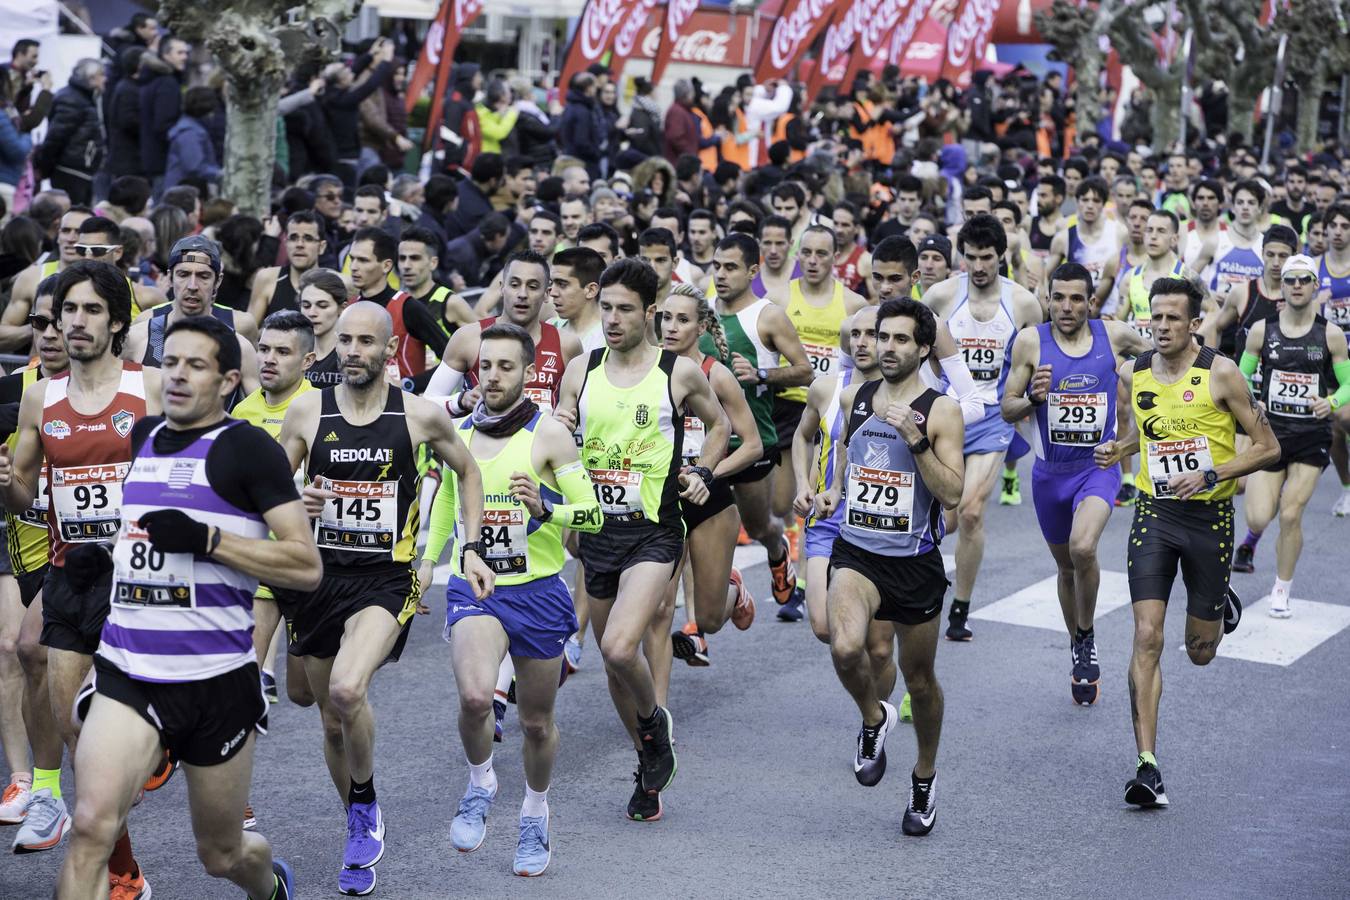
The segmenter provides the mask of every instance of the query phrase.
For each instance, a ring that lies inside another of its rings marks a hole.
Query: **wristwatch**
[[[758,384],[763,385],[767,383],[768,375],[766,368],[758,368],[757,373]]]
[[[688,468],[688,474],[692,475],[696,475],[702,479],[706,486],[711,487],[714,480],[713,472],[708,467],[695,465]]]
[[[554,504],[546,497],[541,497],[540,502],[543,509],[542,514],[536,518],[541,523],[547,523],[552,519],[554,512]]]
[[[1220,480],[1215,469],[1207,469],[1203,474],[1204,482],[1207,489],[1215,487]]]
[[[464,565],[464,557],[467,552],[471,550],[482,559],[483,553],[483,545],[481,540],[462,543],[460,550],[460,565],[462,570]]]
[[[912,455],[917,456],[931,449],[931,443],[926,434],[913,444],[907,444]]]

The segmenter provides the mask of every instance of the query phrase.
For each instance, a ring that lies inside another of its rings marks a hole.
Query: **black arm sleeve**
[[[139,419],[134,423],[131,434],[132,455],[133,459],[138,453],[153,429],[163,420],[163,416],[147,416]]]
[[[433,315],[424,303],[410,297],[403,306],[403,319],[408,332],[411,336],[421,341],[432,349],[438,357],[443,356],[448,339],[446,335],[438,326]]]
[[[215,441],[207,457],[207,476],[213,488],[223,499],[241,509],[263,514],[278,506],[299,499],[289,461],[280,444],[259,427],[244,423],[230,428]]]

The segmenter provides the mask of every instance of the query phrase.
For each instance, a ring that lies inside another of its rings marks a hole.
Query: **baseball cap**
[[[1263,247],[1273,242],[1283,244],[1295,250],[1299,247],[1299,241],[1297,233],[1289,226],[1281,224],[1274,224],[1267,230],[1263,238]]]
[[[220,274],[222,268],[219,244],[201,235],[191,235],[177,241],[172,248],[169,259],[170,271],[180,262],[184,261],[208,264],[214,273]]]
[[[1304,254],[1296,254],[1288,258],[1283,265],[1281,272],[1282,277],[1287,276],[1295,272],[1306,272],[1316,276],[1317,274],[1317,266],[1312,258]]]
[[[918,247],[918,252],[931,251],[939,253],[950,267],[952,263],[952,245],[949,239],[942,235],[933,234],[925,238]]]

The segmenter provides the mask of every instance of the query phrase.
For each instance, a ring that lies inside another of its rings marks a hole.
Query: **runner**
[[[848,290],[861,294],[865,292],[871,270],[871,255],[868,251],[857,206],[847,201],[841,201],[835,205],[831,214],[840,248],[834,263],[834,273],[836,278],[843,283]]]
[[[388,385],[383,373],[398,349],[391,316],[377,304],[360,301],[346,308],[338,322],[338,350],[343,358],[343,382],[336,387],[304,394],[292,402],[279,437],[294,469],[303,465],[308,483],[303,494],[324,563],[324,582],[312,593],[285,592],[278,601],[294,603],[294,652],[302,657],[324,721],[326,760],[332,780],[347,808],[348,838],[337,886],[341,893],[362,896],[374,891],[376,866],[385,851],[385,825],[374,788],[374,719],[367,692],[375,669],[400,655],[420,596],[412,564],[419,517],[416,448],[426,442],[461,479],[466,531],[478,534],[482,511],[481,484],[476,466],[439,406]],[[492,575],[472,542],[465,546],[465,574],[479,599],[492,592]]]
[[[397,247],[397,271],[402,289],[412,298],[423,303],[431,313],[433,320],[448,341],[458,327],[475,323],[477,318],[466,302],[454,293],[451,288],[436,281],[434,276],[440,265],[440,240],[425,228],[413,227],[404,230],[399,237]]]
[[[766,297],[781,306],[786,306],[790,280],[800,277],[801,272],[791,253],[792,223],[781,215],[770,215],[761,222],[758,233],[758,246],[763,258],[759,261],[759,270],[752,282],[751,289],[756,297]]]
[[[1198,332],[1207,346],[1217,346],[1222,353],[1232,359],[1239,359],[1252,325],[1277,313],[1283,305],[1281,290],[1281,272],[1285,261],[1299,251],[1298,237],[1292,229],[1284,225],[1273,225],[1267,231],[1262,242],[1262,256],[1263,270],[1260,278],[1253,278],[1232,288],[1223,299],[1223,305],[1215,315],[1206,316]],[[1240,571],[1235,560],[1235,571]]]
[[[1143,354],[1152,344],[1123,322],[1088,318],[1094,285],[1085,266],[1066,262],[1050,276],[1051,322],[1030,326],[1016,336],[1001,404],[1004,421],[1013,422],[1035,415],[1033,497],[1040,528],[1058,568],[1057,593],[1071,643],[1071,690],[1075,703],[1093,705],[1099,697],[1100,668],[1095,644],[1094,617],[1100,578],[1097,549],[1120,487],[1121,475],[1119,468],[1100,470],[1094,465],[1092,448],[1116,437],[1116,372],[1122,357]],[[1175,220],[1171,212],[1161,211],[1153,215]]]
[[[448,338],[427,306],[404,291],[395,289],[388,284],[388,277],[394,267],[398,253],[398,242],[381,228],[364,228],[357,231],[353,239],[349,256],[352,283],[358,292],[358,299],[375,303],[388,311],[394,324],[394,334],[398,341],[394,360],[401,378],[423,384],[429,376],[422,377],[428,368],[427,350],[440,357],[445,353]]]
[[[1041,306],[1032,294],[1009,280],[997,276],[998,264],[1007,246],[1003,228],[992,216],[976,215],[963,226],[957,240],[969,271],[944,282],[927,291],[923,302],[947,322],[977,384],[986,413],[981,422],[970,424],[965,433],[965,477],[962,499],[954,514],[947,513],[948,529],[958,528],[955,588],[946,636],[950,640],[967,641],[974,637],[967,624],[970,602],[984,551],[984,515],[988,495],[1000,473],[1003,459],[1012,440],[1013,426],[1003,421],[999,406],[1007,374],[1006,357],[1008,344],[1018,330],[1042,322]],[[1098,201],[1090,190],[1083,192],[1089,206]]]
[[[1149,201],[1140,199],[1132,202],[1126,209],[1124,233],[1126,237],[1121,246],[1120,261],[1112,294],[1102,308],[1102,314],[1121,318],[1122,307],[1128,308],[1130,297],[1130,279],[1136,267],[1146,264],[1150,259],[1147,235],[1150,216],[1156,211]],[[1169,244],[1157,253],[1175,253],[1175,235],[1178,225]],[[1146,322],[1148,317],[1146,308],[1142,318]]]
[[[1321,215],[1326,237],[1326,249],[1318,261],[1319,292],[1318,300],[1328,321],[1340,327],[1343,331],[1350,332],[1350,205],[1340,203],[1329,206]],[[1342,493],[1331,513],[1338,517],[1350,516],[1350,457],[1347,453],[1346,427],[1338,417],[1333,423],[1333,442],[1331,450],[1331,459],[1342,487]]]
[[[3,503],[12,514],[28,510],[36,500],[42,468],[47,467],[48,526],[51,536],[51,562],[43,588],[41,644],[47,648],[47,683],[52,715],[63,743],[74,753],[78,728],[71,714],[77,692],[91,666],[108,610],[111,575],[88,563],[104,556],[100,544],[116,535],[121,507],[121,484],[132,459],[130,436],[134,420],[160,410],[160,374],[119,359],[131,320],[131,294],[125,278],[113,266],[83,260],[65,268],[58,280],[53,303],[70,363],[69,373],[37,381],[23,393],[11,476],[3,486]],[[55,848],[71,824],[60,791],[60,750],[51,757],[52,766],[35,765],[32,802],[13,843],[17,853]],[[128,837],[123,829],[107,861],[112,897],[148,899],[150,891],[133,857]],[[146,786],[161,787],[175,770],[164,758]]]
[[[121,229],[115,222],[102,216],[94,216],[84,220],[79,229],[79,238],[74,247],[76,258],[103,262],[123,270],[121,263],[125,250],[121,236]],[[133,296],[133,317],[138,316],[142,310],[164,303],[167,299],[161,291],[151,286],[137,284],[129,280]]]
[[[917,374],[936,342],[936,324],[930,309],[908,298],[884,301],[877,312],[876,345],[883,380],[851,385],[840,392],[840,408],[849,410],[842,451],[830,489],[816,497],[817,516],[828,518],[841,506],[845,510],[832,551],[828,606],[830,648],[836,673],[863,716],[853,767],[858,783],[874,787],[886,772],[885,738],[899,718],[894,706],[878,695],[868,638],[871,621],[892,622],[899,641],[901,669],[912,703],[918,753],[901,830],[908,835],[927,835],[936,822],[935,765],[945,701],[933,668],[941,608],[948,583],[938,546],[944,531],[939,508],[954,508],[961,498],[963,473],[961,413],[955,402],[924,385]]]
[[[619,260],[601,278],[600,306],[607,347],[569,365],[562,382],[558,415],[583,436],[582,461],[590,473],[606,520],[599,534],[583,534],[580,543],[595,634],[605,660],[611,696],[640,756],[628,816],[643,821],[661,817],[660,793],[669,787],[678,767],[673,745],[673,721],[669,710],[657,704],[651,671],[639,656],[639,648],[683,553],[684,526],[680,517],[679,500],[702,506],[715,482],[711,474],[725,453],[730,429],[705,375],[690,361],[650,346],[644,338],[655,312],[658,279],[649,266],[639,260]],[[680,453],[685,405],[703,422],[706,430],[701,465],[682,472]],[[714,270],[722,277],[720,248]]]
[[[1129,269],[1123,282],[1124,287],[1118,316],[1127,323],[1151,346],[1151,317],[1149,286],[1160,277],[1185,278],[1188,271],[1175,252],[1180,223],[1174,213],[1167,210],[1155,210],[1147,215],[1143,233],[1146,258]]]
[[[1060,176],[1052,174],[1039,180],[1036,186],[1036,197],[1037,216],[1031,220],[1028,242],[1032,255],[1037,261],[1037,282],[1043,281],[1049,273],[1043,270],[1055,237],[1064,227],[1060,212],[1066,196],[1064,181]]]
[[[80,240],[80,226],[93,215],[92,210],[84,206],[71,206],[60,218],[55,242],[57,255],[46,253],[16,276],[11,289],[10,299],[0,319],[0,349],[12,352],[24,352],[29,334],[27,323],[38,284],[44,279],[60,272],[81,259],[74,247]]]
[[[686,283],[684,279],[676,282],[674,275],[675,265],[678,258],[678,245],[672,232],[668,228],[655,226],[645,229],[638,238],[639,257],[651,267],[658,277],[658,305],[664,302],[674,283]]]
[[[1111,292],[1119,263],[1120,236],[1116,227],[1104,214],[1104,207],[1109,195],[1109,188],[1104,179],[1094,175],[1083,180],[1075,192],[1077,206],[1076,219],[1054,238],[1046,260],[1045,271],[1050,274],[1063,262],[1074,262],[1084,265],[1092,275],[1095,283],[1094,311],[1100,310]],[[1044,286],[1039,293],[1042,297],[1046,296]],[[1048,278],[1042,283],[1048,286]]]
[[[523,394],[536,358],[533,342],[520,326],[498,322],[482,333],[479,376],[483,399],[458,429],[480,469],[486,501],[478,544],[497,579],[493,595],[480,600],[465,579],[458,558],[452,562],[454,572],[447,588],[446,640],[451,643],[456,687],[460,699],[459,728],[469,769],[469,783],[451,826],[451,843],[462,852],[477,850],[485,839],[487,814],[498,792],[493,762],[491,717],[494,685],[502,659],[510,654],[516,679],[516,701],[522,727],[526,785],[514,870],[520,876],[542,875],[552,857],[547,796],[559,737],[553,720],[560,658],[566,639],[578,629],[571,598],[560,574],[564,562],[562,536],[564,527],[593,533],[599,531],[603,519],[588,473],[581,465],[569,431]],[[439,494],[433,508],[431,531],[418,582],[430,586],[434,567],[457,521],[458,484]]]
[[[1257,249],[1261,236],[1260,221],[1267,195],[1266,190],[1256,180],[1239,181],[1232,190],[1232,219],[1227,228],[1219,233],[1213,262],[1214,271],[1212,280],[1208,284],[1210,290],[1222,297],[1236,287],[1261,276],[1263,265]]]
[[[622,247],[622,239],[614,227],[604,222],[597,222],[582,228],[578,233],[577,247],[591,249],[597,252],[604,260],[606,265],[623,256]]]
[[[241,360],[235,333],[210,316],[180,318],[166,334],[162,381],[164,417],[141,418],[130,431],[134,457],[122,488],[124,514],[111,554],[104,544],[84,544],[67,557],[71,566],[77,553],[111,582],[111,605],[94,660],[94,681],[81,692],[82,737],[74,762],[80,787],[73,834],[57,888],[59,898],[88,895],[139,792],[166,749],[183,764],[198,856],[208,872],[233,883],[258,900],[280,900],[294,896],[293,872],[261,836],[242,831],[239,816],[248,796],[255,744],[252,732],[265,733],[267,717],[250,631],[252,597],[260,576],[279,586],[310,590],[318,585],[323,569],[284,455],[265,432],[227,417],[223,401],[236,390]]]
[[[687,229],[690,254],[687,258],[688,262],[707,277],[710,272],[717,241],[718,223],[713,213],[706,209],[695,209],[689,213]]]
[[[915,242],[917,249],[917,267],[918,276],[911,289],[912,299],[921,299],[928,290],[950,277],[952,272],[952,248],[950,240],[944,235],[933,234]]]
[[[1222,235],[1227,231],[1228,225],[1222,216],[1225,195],[1223,184],[1211,179],[1202,179],[1192,190],[1192,217],[1187,222],[1186,238],[1181,253],[1183,260],[1190,271],[1198,273],[1204,285],[1211,285],[1215,276],[1215,264]]]
[[[1269,615],[1280,619],[1291,616],[1291,582],[1302,547],[1302,515],[1329,458],[1333,414],[1350,400],[1350,361],[1347,357],[1345,332],[1324,320],[1316,303],[1317,265],[1309,256],[1296,255],[1284,262],[1282,275],[1284,304],[1279,312],[1251,326],[1239,365],[1245,375],[1251,380],[1259,367],[1261,380],[1252,387],[1261,400],[1280,448],[1279,460],[1247,477],[1245,511],[1250,536],[1261,534],[1279,512],[1280,531],[1276,549],[1277,566],[1275,582],[1269,596]]]
[[[342,372],[337,350],[337,321],[348,300],[348,291],[345,283],[337,272],[331,269],[315,268],[302,276],[299,300],[299,310],[310,321],[315,337],[315,360],[304,372],[304,376],[313,386],[321,388],[337,386],[342,380]]]
[[[672,259],[672,272],[670,280],[676,283],[691,283],[701,287],[705,287],[706,274],[685,258],[679,248],[684,247],[684,234],[683,217],[679,210],[673,207],[661,207],[654,212],[650,221],[650,228],[663,228],[671,232],[676,249]]]
[[[298,309],[303,276],[318,265],[319,259],[327,250],[323,229],[317,214],[307,209],[290,214],[286,221],[285,249],[288,265],[263,268],[255,273],[248,311],[255,322],[261,322],[270,314],[285,309]]]
[[[1142,450],[1136,481],[1139,492],[1128,548],[1130,588],[1135,624],[1129,678],[1131,705],[1138,754],[1135,777],[1126,785],[1125,801],[1145,808],[1168,805],[1155,753],[1166,608],[1179,563],[1187,595],[1186,650],[1194,665],[1207,665],[1214,657],[1223,635],[1237,627],[1242,607],[1228,585],[1233,531],[1232,499],[1239,477],[1275,462],[1281,451],[1268,421],[1235,364],[1194,340],[1204,291],[1188,280],[1163,278],[1150,287],[1154,348],[1119,368],[1118,405],[1130,404],[1134,426],[1128,434],[1094,448],[1097,467],[1109,470],[1123,458]],[[1251,448],[1235,454],[1234,443],[1238,424],[1253,438]]]

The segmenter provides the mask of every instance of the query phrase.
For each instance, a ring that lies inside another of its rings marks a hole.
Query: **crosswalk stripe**
[[[1267,597],[1245,607],[1242,619],[1236,631],[1224,637],[1217,651],[1217,656],[1273,665],[1288,666],[1350,625],[1350,606],[1295,599],[1290,600],[1293,617],[1286,619],[1275,619],[1268,615],[1269,603]]]
[[[970,614],[971,618],[1064,632],[1065,627],[1057,592],[1057,576],[1050,576],[999,600],[972,610]],[[1126,573],[1103,570],[1095,614],[1100,618],[1130,603],[1130,597]]]

